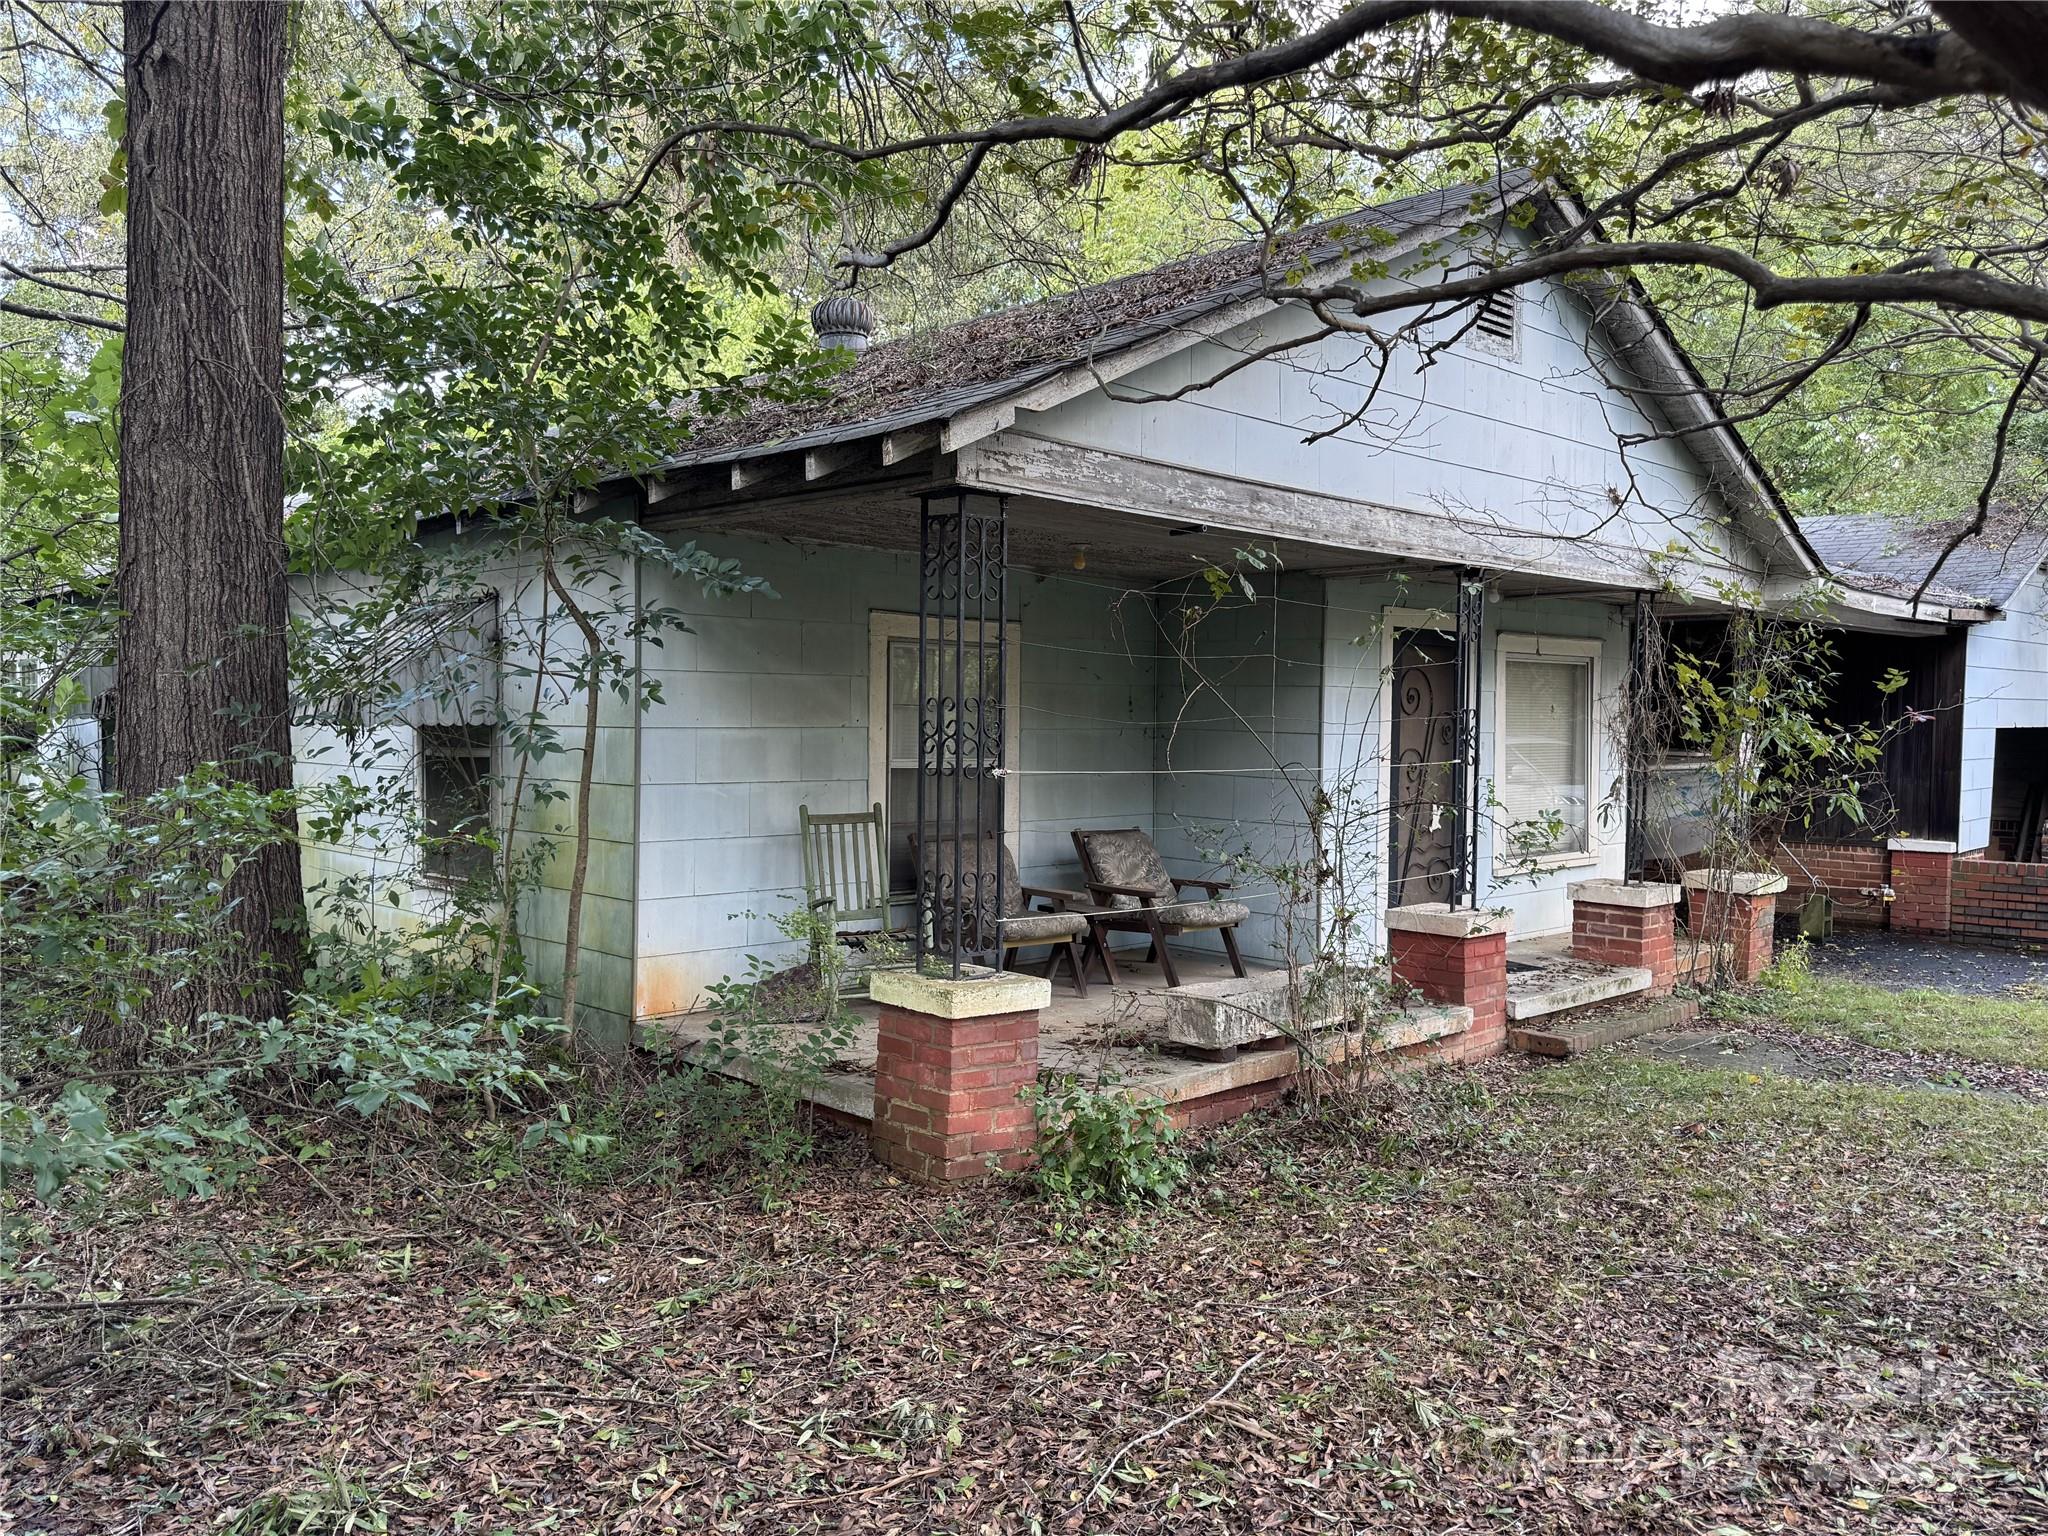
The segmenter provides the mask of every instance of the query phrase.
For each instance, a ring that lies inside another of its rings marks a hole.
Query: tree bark
[[[2035,107],[2048,106],[2048,5],[2038,0],[2003,0],[1996,4],[1937,0],[1931,7],[1938,19],[1970,44],[1993,71],[2002,76],[2009,93],[2022,102]]]
[[[561,1020],[572,1047],[585,1054],[577,1026],[582,908],[587,885],[591,839],[591,800],[602,694],[598,667],[604,640],[593,622],[562,581],[556,568],[552,527],[545,537],[540,555],[545,582],[577,628],[584,643],[589,668],[582,680],[585,694],[584,736],[579,771],[572,869],[568,893],[561,992]]]
[[[289,786],[292,768],[286,641],[282,371],[284,103],[288,8],[278,0],[128,0],[124,7],[128,302],[119,439],[119,591],[123,614],[117,650],[116,785],[131,801],[173,783],[204,763],[263,791]],[[300,956],[305,912],[297,844],[284,836],[241,865],[228,886],[238,959],[230,974],[159,998],[164,1017],[220,1009],[263,1016],[280,1013]]]

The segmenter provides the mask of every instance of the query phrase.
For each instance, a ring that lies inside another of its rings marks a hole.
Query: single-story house
[[[593,764],[594,850],[584,912],[582,1004],[621,1036],[696,1010],[718,979],[794,951],[776,921],[807,894],[799,815],[883,810],[893,887],[916,887],[921,548],[935,514],[986,520],[1001,536],[975,557],[1001,614],[928,612],[926,661],[969,629],[1001,658],[1000,740],[984,739],[975,780],[1025,886],[1085,889],[1074,831],[1135,828],[1174,872],[1232,879],[1245,959],[1275,964],[1332,931],[1361,956],[1384,950],[1390,911],[1435,902],[1502,908],[1523,940],[1571,934],[1573,883],[1629,874],[1631,792],[1617,740],[1637,627],[1804,591],[1829,572],[1648,302],[1622,281],[1544,282],[1433,315],[1420,345],[1335,327],[1268,290],[1288,275],[1376,272],[1375,287],[1427,289],[1477,252],[1490,259],[1560,211],[1527,187],[1461,186],[1393,201],[1281,241],[1200,255],[1066,296],[871,345],[865,305],[832,300],[819,318],[858,353],[825,395],[706,424],[671,460],[585,498],[667,542],[725,556],[773,589],[718,597],[647,559],[590,574],[626,609],[671,606],[690,629],[640,653],[642,696],[604,699]],[[433,826],[501,812],[507,756],[476,699],[528,685],[543,599],[530,561],[479,572],[484,592],[415,622],[392,651],[412,671],[454,657],[463,688],[405,688],[405,705],[373,721],[302,728],[297,754],[308,779],[343,772],[366,732],[419,782]],[[1845,581],[1832,595],[1835,621],[1891,642],[1992,619],[1996,608]],[[449,870],[362,845],[308,849],[309,880],[379,886],[398,913],[431,916]],[[560,966],[567,859],[556,857],[517,915],[528,962],[543,981]],[[546,718],[574,744],[584,702],[558,691],[544,699]],[[1307,896],[1279,868],[1342,864]],[[1176,945],[1216,954],[1224,936],[1212,927],[1176,935]],[[489,539],[487,519],[430,538]],[[1991,815],[1987,781],[1965,817]]]

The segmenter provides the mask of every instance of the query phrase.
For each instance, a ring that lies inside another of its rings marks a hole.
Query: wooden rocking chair
[[[798,806],[807,909],[826,918],[838,942],[857,951],[865,948],[878,936],[885,939],[893,935],[887,852],[887,822],[879,801],[868,810],[843,813],[812,813],[806,804]],[[865,974],[849,969],[848,990],[865,987]]]

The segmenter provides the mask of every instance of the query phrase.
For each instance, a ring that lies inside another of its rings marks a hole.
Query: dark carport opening
[[[2041,862],[2044,812],[2048,812],[2048,728],[2000,728],[1996,733],[1991,804],[1991,842],[2000,857],[2019,862]]]

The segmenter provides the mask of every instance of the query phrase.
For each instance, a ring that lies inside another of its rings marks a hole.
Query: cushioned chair
[[[1022,948],[1050,947],[1044,974],[1052,978],[1062,955],[1066,959],[1076,994],[1087,996],[1086,961],[1082,945],[1092,935],[1087,914],[1066,908],[1083,903],[1082,895],[1072,891],[1022,885],[1011,852],[1000,838],[969,839],[937,838],[928,845],[932,870],[949,882],[953,878],[956,841],[960,857],[959,876],[964,887],[973,890],[984,868],[995,868],[1000,877],[1000,900],[997,937],[1004,969],[1010,968],[1010,955]],[[969,916],[968,942],[986,948],[971,929],[974,918]],[[1048,903],[1036,911],[1027,905],[1032,899]]]
[[[1152,946],[1147,958],[1157,960],[1169,987],[1180,983],[1166,939],[1195,931],[1218,931],[1236,976],[1247,975],[1233,930],[1250,915],[1244,903],[1219,898],[1232,884],[1223,880],[1171,876],[1150,836],[1139,828],[1074,830],[1072,835],[1090,896],[1097,905],[1090,917],[1100,937],[1104,930],[1145,932]],[[1107,941],[1098,944],[1111,985],[1118,983]],[[1205,899],[1185,900],[1186,887],[1205,891]]]

